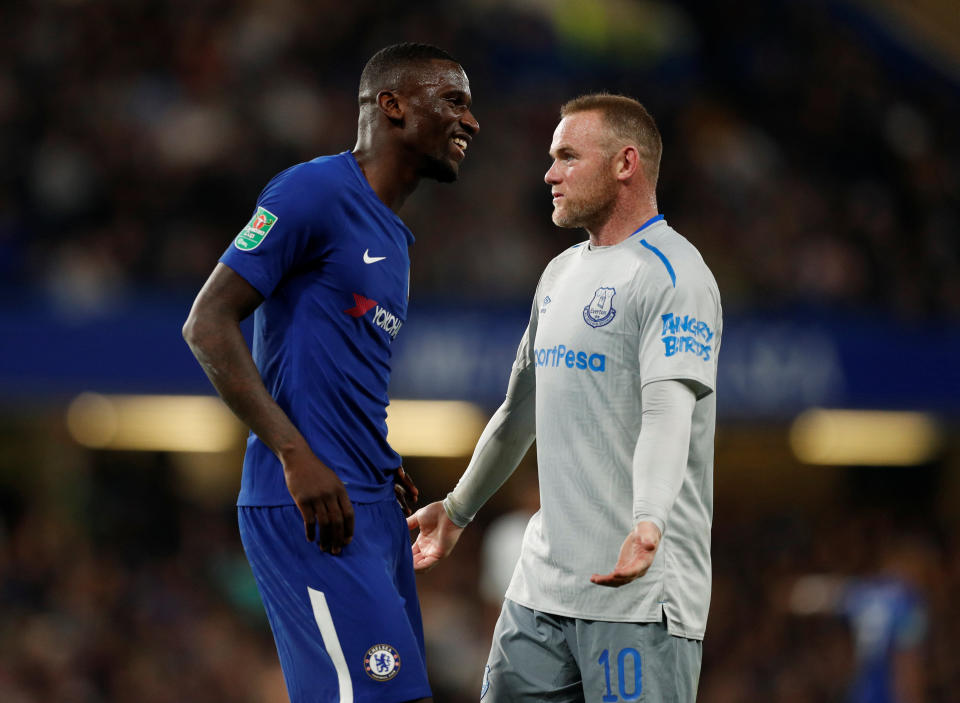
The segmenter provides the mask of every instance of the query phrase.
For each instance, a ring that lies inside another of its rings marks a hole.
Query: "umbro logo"
[[[383,256],[375,257],[369,255],[369,249],[366,249],[363,255],[363,260],[365,264],[370,264],[378,262],[383,260],[387,257]]]

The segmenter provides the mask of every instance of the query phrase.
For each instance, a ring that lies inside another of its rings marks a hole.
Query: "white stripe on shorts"
[[[313,612],[323,640],[324,646],[334,665],[337,673],[339,688],[340,703],[350,703],[354,702],[352,683],[345,659],[325,597],[324,593],[308,587]]]

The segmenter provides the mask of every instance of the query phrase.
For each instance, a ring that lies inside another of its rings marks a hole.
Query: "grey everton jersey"
[[[715,280],[696,249],[660,218],[617,245],[600,248],[578,245],[557,256],[543,272],[513,372],[517,383],[536,383],[536,438],[542,508],[530,521],[507,597],[536,610],[586,619],[645,622],[660,620],[665,613],[671,634],[701,640],[704,634],[711,589],[710,536],[712,513],[715,382],[722,327],[720,298]],[[680,492],[668,516],[663,538],[652,567],[642,578],[614,590],[589,582],[592,573],[609,573],[616,563],[622,542],[633,527],[633,456],[641,426],[641,388],[649,382],[670,379],[683,380],[697,393],[688,458]]]

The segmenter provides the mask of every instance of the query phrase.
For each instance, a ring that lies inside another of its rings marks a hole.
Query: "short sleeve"
[[[317,195],[306,198],[307,185],[295,167],[280,174],[271,181],[260,195],[251,218],[219,260],[242,276],[265,297],[269,297],[286,274],[293,268],[309,259],[324,235],[321,222],[316,218],[310,218],[307,207],[313,208]]]
[[[722,323],[722,314],[717,294],[707,281],[691,276],[685,276],[675,282],[666,277],[658,277],[649,289],[638,291],[638,303],[640,311],[640,333],[639,362],[642,384],[663,380],[678,380],[688,383],[699,399],[714,391],[716,386],[716,355],[719,347]]]

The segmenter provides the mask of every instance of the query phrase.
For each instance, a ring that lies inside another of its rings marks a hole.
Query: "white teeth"
[[[456,146],[457,145],[460,149],[465,151],[467,148],[467,142],[464,138],[456,137],[452,140]]]

